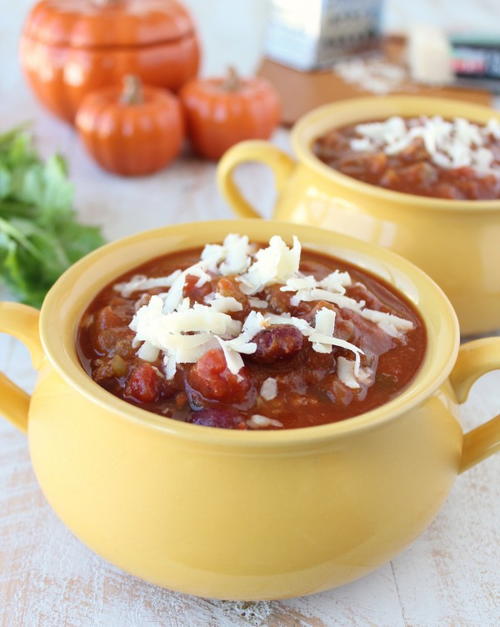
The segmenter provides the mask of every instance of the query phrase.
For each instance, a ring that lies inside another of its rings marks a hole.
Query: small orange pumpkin
[[[176,97],[165,90],[149,86],[143,86],[136,76],[125,76],[123,88],[114,86],[96,91],[85,98],[77,113],[76,124],[80,136],[88,151],[103,168],[111,172],[126,176],[138,176],[153,173],[165,167],[180,151],[184,135],[184,126],[181,106]]]
[[[193,80],[185,85],[179,93],[186,115],[189,135],[193,146],[198,154],[211,159],[219,159],[228,148],[241,141],[249,139],[268,139],[280,121],[281,109],[279,97],[274,87],[264,78],[240,78],[233,68],[229,68],[227,78],[217,78]]]
[[[100,88],[119,83],[126,74],[138,75],[145,84],[176,90],[197,75],[200,54],[198,39],[193,21],[187,9],[177,0],[39,0],[30,11],[24,26],[20,46],[21,63],[28,80],[38,99],[57,116],[73,123],[77,108],[87,94]]]

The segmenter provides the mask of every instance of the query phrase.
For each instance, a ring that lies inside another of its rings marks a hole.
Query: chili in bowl
[[[439,116],[422,116],[405,118],[393,116],[386,119],[349,125],[331,130],[316,139],[313,148],[315,155],[329,166],[360,181],[388,189],[409,194],[447,199],[480,201],[500,199],[500,122],[492,117],[487,124],[477,124],[461,117],[446,120]]]
[[[29,348],[39,377],[31,397],[0,375],[0,411],[28,437],[34,472],[49,503],[73,533],[106,560],[154,584],[209,598],[256,600],[312,594],[360,577],[400,552],[428,525],[447,495],[457,475],[500,448],[500,426],[498,417],[463,435],[456,407],[465,400],[472,382],[485,372],[500,366],[500,337],[460,345],[457,321],[451,305],[437,285],[411,263],[385,249],[321,229],[287,223],[240,220],[177,225],[134,235],[100,248],[68,269],[47,295],[41,312],[17,303],[0,303],[0,329],[22,340]],[[246,379],[252,389],[244,407],[225,402],[238,410],[238,428],[213,428],[195,421],[223,408],[221,380],[204,387],[200,359],[221,347],[224,356],[209,373],[236,384]],[[270,414],[274,385],[267,378],[277,379],[277,402],[283,389],[290,400],[297,394],[329,406],[329,417],[337,421],[321,425],[307,419],[312,407],[300,411],[303,428],[292,428],[300,412],[291,406]],[[278,346],[288,354],[273,363],[256,363],[259,346],[272,350],[273,342],[260,342],[257,336],[288,312],[290,326],[303,331]],[[290,368],[291,360],[299,365],[311,358],[326,359],[328,372],[319,380],[317,368]],[[134,381],[134,371],[144,365],[158,375],[159,385],[147,386],[148,377]],[[354,399],[345,407],[321,388],[324,378],[326,389],[351,393]],[[265,325],[252,337],[241,337],[248,316]],[[377,392],[377,375],[392,374],[381,398],[370,397]],[[97,382],[88,374],[109,365],[116,371]],[[236,255],[229,254],[229,233],[240,233]],[[409,360],[398,375],[391,360],[400,361],[404,353]],[[256,414],[282,422],[283,426],[259,423]],[[299,379],[295,390],[285,387],[295,369]],[[173,396],[155,394],[171,385],[180,386]],[[371,398],[374,404],[356,416],[354,409]],[[294,298],[290,311],[279,312],[279,303]],[[342,356],[350,366],[342,375],[339,370]],[[201,257],[214,265],[193,268]],[[301,387],[308,373],[313,379],[306,391]],[[221,294],[226,282],[239,290]],[[294,357],[289,352],[296,342],[302,347]],[[216,245],[202,253],[207,241]],[[269,272],[269,256],[276,262]]]
[[[143,264],[106,286],[93,301],[81,320],[77,343],[82,364],[95,381],[120,398],[159,415],[201,425],[237,429],[275,429],[305,427],[347,419],[377,407],[400,393],[416,374],[425,353],[425,329],[420,316],[404,296],[382,280],[361,269],[340,260],[302,249],[297,237],[290,248],[278,234],[270,238],[268,246],[249,241],[247,235],[229,234],[222,243],[211,243],[201,249],[168,254]]]

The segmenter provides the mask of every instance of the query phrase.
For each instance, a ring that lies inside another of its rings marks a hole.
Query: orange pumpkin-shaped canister
[[[125,76],[123,90],[118,85],[104,88],[86,96],[79,109],[76,118],[76,124],[81,138],[88,151],[103,168],[111,172],[125,176],[139,176],[153,173],[165,167],[180,151],[184,135],[184,127],[181,107],[177,97],[161,88],[143,86],[138,78],[133,76]]]
[[[31,11],[23,31],[20,50],[22,66],[37,97],[51,112],[72,123],[78,107],[86,94],[101,87],[119,83],[125,74],[137,75],[147,84],[176,90],[197,74],[199,63],[199,44],[191,17],[185,8],[176,0],[40,0]]]
[[[281,109],[279,97],[274,87],[264,78],[240,78],[233,68],[229,68],[226,78],[195,79],[184,86],[180,92],[180,96],[186,115],[190,140],[197,153],[210,159],[217,159],[233,145],[241,141],[251,139],[268,139],[280,121]]]

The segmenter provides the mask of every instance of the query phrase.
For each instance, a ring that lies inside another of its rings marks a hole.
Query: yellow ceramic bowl
[[[457,311],[463,334],[481,333],[500,328],[500,201],[460,201],[426,198],[387,190],[358,181],[332,169],[314,156],[310,147],[316,138],[332,128],[368,120],[383,119],[391,116],[440,115],[447,118],[460,116],[479,123],[484,123],[500,114],[488,108],[451,100],[401,96],[357,99],[324,106],[303,117],[292,130],[292,143],[297,162],[268,142],[243,142],[230,149],[220,162],[218,173],[219,187],[234,210],[240,217],[260,217],[253,207],[242,197],[233,181],[232,172],[237,165],[246,161],[260,161],[272,167],[279,193],[274,218],[329,228],[393,250],[409,259],[423,269],[442,287]]]
[[[45,495],[62,520],[86,544],[109,561],[142,578],[165,587],[202,596],[231,599],[273,599],[313,593],[356,579],[388,560],[414,539],[432,519],[459,473],[500,447],[499,417],[464,436],[456,417],[457,404],[464,400],[473,381],[484,372],[500,366],[500,338],[482,340],[460,347],[456,315],[443,293],[422,271],[389,251],[325,230],[284,223],[241,220],[180,225],[142,233],[103,247],[69,269],[48,294],[40,315],[33,309],[13,303],[0,303],[0,329],[20,338],[30,348],[39,377],[31,399],[3,376],[0,380],[0,411],[21,429],[27,430],[33,466]],[[203,427],[162,418],[119,400],[91,380],[79,364],[75,350],[75,335],[82,312],[100,289],[117,276],[152,257],[222,239],[229,232],[247,233],[253,240],[266,241],[276,232],[289,240],[296,233],[307,248],[337,255],[386,279],[407,295],[423,315],[428,334],[428,352],[416,379],[400,396],[380,408],[344,422],[295,430],[267,432],[242,432]]]

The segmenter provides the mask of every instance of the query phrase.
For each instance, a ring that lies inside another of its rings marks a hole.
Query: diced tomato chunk
[[[151,403],[157,401],[160,397],[162,385],[162,378],[151,364],[147,363],[143,363],[136,367],[132,372],[127,382],[125,391],[125,395],[139,402],[146,403]]]
[[[203,355],[193,367],[190,371],[188,379],[191,386],[206,398],[220,401],[237,403],[243,401],[251,386],[250,380],[244,368],[237,375],[232,373],[227,367],[223,351],[219,349],[212,349]]]

